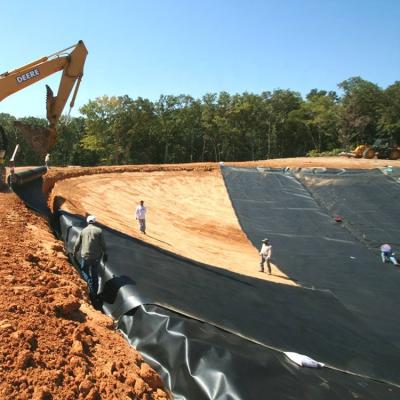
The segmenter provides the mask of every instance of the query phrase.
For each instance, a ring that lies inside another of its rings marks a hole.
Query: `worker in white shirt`
[[[49,168],[50,155],[48,152],[45,157],[45,165],[48,170]]]
[[[264,272],[264,263],[266,262],[269,274],[271,274],[271,267],[270,262],[272,254],[272,247],[269,242],[269,239],[266,238],[262,240],[262,245],[259,255],[260,253],[261,258],[260,263],[260,268],[259,272]]]
[[[146,234],[146,221],[145,221],[147,209],[146,208],[144,205],[144,201],[142,199],[139,204],[136,208],[135,217],[136,215],[136,220],[137,220],[139,224],[139,228],[142,233]]]

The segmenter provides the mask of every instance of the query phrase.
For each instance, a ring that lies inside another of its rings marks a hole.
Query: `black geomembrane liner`
[[[319,173],[301,170],[294,173],[251,168],[235,168],[223,167],[223,174],[231,200],[243,230],[256,247],[260,247],[262,237],[269,237],[273,248],[273,260],[285,274],[306,286],[329,290],[356,316],[364,321],[370,328],[390,341],[400,350],[400,327],[397,310],[400,306],[400,270],[390,264],[382,264],[378,248],[378,242],[399,242],[400,215],[397,211],[395,199],[399,199],[400,187],[394,178],[375,170],[337,171],[324,170]],[[344,215],[343,223],[337,223],[333,218],[337,214]]]

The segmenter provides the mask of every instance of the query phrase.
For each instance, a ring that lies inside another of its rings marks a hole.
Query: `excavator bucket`
[[[56,129],[54,128],[33,126],[19,121],[15,121],[14,124],[17,128],[19,128],[26,142],[37,154],[41,156],[45,156],[54,145],[56,141]]]

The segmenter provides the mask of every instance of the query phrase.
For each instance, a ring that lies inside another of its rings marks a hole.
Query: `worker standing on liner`
[[[50,155],[48,152],[45,157],[45,165],[48,170],[49,168]]]
[[[260,253],[261,258],[260,263],[260,268],[259,272],[264,272],[264,263],[266,262],[268,270],[268,273],[271,274],[271,267],[270,262],[272,254],[272,247],[269,242],[269,239],[266,238],[262,240],[262,245],[259,255]]]
[[[102,229],[94,225],[96,221],[96,217],[93,215],[89,215],[86,220],[87,221],[87,225],[80,233],[75,243],[73,251],[74,258],[78,253],[80,247],[81,251],[81,272],[84,279],[87,283],[89,288],[89,295],[92,301],[97,300],[98,284],[98,275],[100,263],[102,257],[104,262],[107,261],[106,247],[103,235]]]
[[[136,220],[137,220],[139,224],[139,228],[142,233],[146,234],[146,215],[147,209],[145,205],[144,207],[144,202],[142,199],[139,204],[136,208],[135,214]]]

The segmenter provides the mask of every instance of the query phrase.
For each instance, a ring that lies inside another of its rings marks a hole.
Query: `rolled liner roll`
[[[41,177],[47,172],[47,168],[44,166],[40,167],[38,167],[27,170],[20,172],[15,173],[12,178],[12,185],[19,186],[20,186],[32,181]],[[9,176],[8,178],[9,184],[10,182],[11,176]]]

